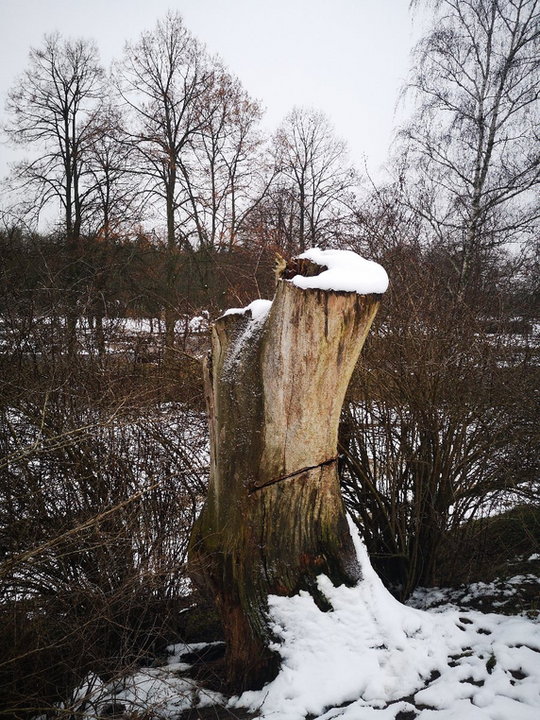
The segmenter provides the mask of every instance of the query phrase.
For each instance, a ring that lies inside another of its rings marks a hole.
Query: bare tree
[[[39,215],[40,211],[52,202],[60,204],[64,218],[63,225],[68,240],[77,240],[80,235],[86,211],[95,188],[85,171],[84,164],[90,138],[92,122],[99,111],[103,93],[103,72],[95,45],[87,40],[63,40],[59,34],[45,36],[42,47],[30,49],[28,67],[9,93],[7,102],[8,122],[5,129],[10,139],[17,144],[35,149],[34,157],[18,164],[12,173],[16,184],[30,199],[27,206]]]
[[[189,195],[185,190],[192,154],[190,140],[207,126],[211,112],[207,100],[213,79],[206,53],[186,28],[180,15],[171,13],[158,23],[153,31],[143,33],[137,43],[126,45],[123,61],[115,67],[116,83],[123,98],[133,114],[135,125],[131,136],[140,158],[140,173],[146,184],[146,191],[151,199],[161,201],[165,206],[168,259],[166,283],[169,297],[165,311],[166,333],[166,347],[170,350],[174,344],[174,329],[177,314],[174,309],[173,295],[177,274],[177,230],[181,231],[180,244],[188,245],[188,232],[178,224],[178,212],[182,205],[190,203]]]
[[[265,184],[261,182],[261,163],[260,152],[262,138],[258,128],[262,112],[258,103],[251,99],[238,80],[217,63],[214,70],[212,89],[208,99],[212,109],[208,124],[198,138],[191,140],[196,162],[191,174],[186,174],[185,180],[188,187],[194,224],[197,230],[197,241],[199,246],[209,249],[229,249],[235,244],[239,230],[246,215],[258,201]]]
[[[439,0],[435,4],[435,22],[433,28],[416,48],[416,62],[410,87],[416,94],[419,104],[416,116],[402,134],[413,177],[409,201],[425,219],[438,240],[451,246],[459,296],[475,275],[475,264],[483,254],[504,243],[520,241],[533,232],[540,213],[536,190],[540,181],[538,78],[540,63],[539,0]]]
[[[285,119],[275,136],[275,156],[277,168],[279,172],[276,191],[282,202],[286,197],[290,215],[287,220],[281,213],[279,220],[288,225],[297,245],[289,251],[299,250],[303,252],[307,247],[327,245],[344,215],[349,213],[349,202],[355,183],[355,173],[348,160],[345,143],[336,138],[330,122],[321,112],[309,109],[295,108]],[[281,201],[279,207],[282,214],[284,207]]]
[[[165,209],[168,259],[167,281],[168,301],[165,311],[167,349],[173,348],[175,323],[178,313],[179,249],[204,258],[202,264],[194,257],[193,267],[203,288],[211,283],[204,276],[212,266],[208,253],[233,246],[245,215],[258,197],[257,166],[254,156],[260,143],[257,127],[261,112],[258,104],[251,100],[240,84],[216,59],[209,57],[205,50],[189,32],[178,14],[169,14],[152,32],[144,33],[137,44],[127,46],[123,62],[116,69],[118,87],[133,114],[135,125],[130,136],[140,159],[140,171],[149,198]]]
[[[133,182],[134,168],[134,149],[126,139],[127,131],[121,111],[110,99],[104,104],[98,117],[94,119],[85,166],[87,172],[92,178],[95,189],[90,218],[90,226],[98,237],[107,241],[124,234],[128,229],[132,229],[140,223],[142,218],[142,205],[141,190],[138,183]]]
[[[169,14],[151,31],[144,32],[137,43],[126,45],[123,61],[115,67],[115,80],[125,102],[132,112],[134,124],[132,138],[140,157],[140,172],[146,179],[148,193],[164,202],[167,228],[167,244],[172,248],[176,247],[177,213],[185,197],[179,196],[183,184],[183,175],[188,169],[187,156],[192,154],[189,143],[194,135],[201,132],[208,122],[207,96],[212,85],[212,75],[205,51],[186,28],[180,15]]]

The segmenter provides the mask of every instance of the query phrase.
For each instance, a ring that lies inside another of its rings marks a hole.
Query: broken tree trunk
[[[299,288],[287,280],[297,274],[316,275],[326,268],[309,261],[293,261],[282,271],[273,303],[267,315],[260,300],[241,313],[224,314],[213,326],[211,358],[205,369],[205,387],[210,420],[211,469],[208,495],[192,535],[190,549],[191,572],[195,582],[212,596],[221,616],[227,644],[226,660],[229,685],[237,691],[260,686],[277,671],[277,659],[268,647],[272,640],[266,617],[268,594],[291,595],[302,589],[308,590],[319,604],[325,603],[317,591],[316,576],[324,572],[336,584],[355,584],[361,577],[341,498],[337,467],[337,439],[339,418],[349,380],[378,307],[379,295]]]

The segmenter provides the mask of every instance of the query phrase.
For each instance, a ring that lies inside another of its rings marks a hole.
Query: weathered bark
[[[337,436],[340,413],[349,380],[378,306],[378,295],[361,296],[354,293],[303,290],[281,279],[270,312],[264,321],[252,320],[250,312],[222,316],[213,327],[211,361],[205,365],[205,383],[210,422],[211,468],[208,496],[191,538],[190,560],[193,578],[214,598],[222,618],[227,644],[228,682],[237,690],[259,686],[273,675],[278,663],[268,647],[271,638],[266,617],[268,594],[290,595],[306,588],[320,605],[326,601],[317,594],[316,576],[325,572],[335,584],[355,584],[361,576],[345,515],[337,472]],[[318,271],[307,262],[303,268],[314,275]]]

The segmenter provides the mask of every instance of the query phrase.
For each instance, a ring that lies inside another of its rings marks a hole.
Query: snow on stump
[[[190,570],[195,583],[214,599],[222,620],[227,646],[226,662],[229,686],[237,691],[259,687],[274,676],[278,668],[277,655],[270,650],[273,639],[268,624],[268,594],[289,596],[306,589],[322,607],[326,603],[315,578],[323,572],[336,585],[358,583],[361,575],[340,492],[337,465],[337,440],[339,419],[348,383],[388,282],[384,268],[349,251],[325,251],[313,249],[278,267],[278,283],[274,301],[257,300],[246,308],[227,311],[213,326],[211,359],[205,364],[205,389],[210,422],[211,463],[208,496],[193,531],[190,546]]]

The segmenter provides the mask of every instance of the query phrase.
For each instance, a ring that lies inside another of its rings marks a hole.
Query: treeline
[[[131,238],[108,240],[88,236],[76,244],[67,244],[63,236],[26,235],[17,230],[10,233],[0,233],[0,252],[4,261],[0,277],[0,307],[4,333],[12,333],[8,347],[12,346],[19,326],[23,332],[56,319],[62,332],[49,338],[59,351],[75,352],[83,349],[81,333],[76,333],[76,324],[90,331],[92,343],[84,349],[104,356],[107,350],[107,328],[112,328],[123,319],[145,320],[150,332],[156,331],[163,352],[165,320],[169,312],[177,322],[176,333],[168,349],[183,345],[182,329],[186,330],[190,319],[198,316],[215,317],[226,307],[245,304],[261,293],[271,297],[273,290],[272,267],[275,257],[270,248],[254,249],[241,245],[220,253],[201,248],[188,251],[177,248],[169,250],[165,244],[143,234]],[[172,269],[173,281],[166,282]]]
[[[105,74],[93,43],[50,37],[31,52],[27,71],[11,92],[7,110],[7,134],[33,154],[9,179],[14,203],[3,210],[0,237],[0,581],[0,706],[9,717],[68,716],[88,710],[76,689],[85,678],[120,681],[127,665],[149,664],[168,641],[212,632],[206,619],[194,632],[195,612],[179,613],[186,603],[185,553],[189,531],[205,489],[207,467],[204,405],[199,359],[206,350],[206,336],[188,324],[193,317],[214,318],[226,308],[273,295],[275,252],[290,256],[314,245],[351,249],[382,263],[392,280],[352,384],[343,414],[340,443],[342,480],[347,503],[379,571],[398,596],[405,597],[419,584],[459,582],[475,576],[459,561],[473,545],[481,548],[485,526],[470,521],[517,504],[538,502],[538,382],[538,61],[538,0],[444,0],[436,6],[433,28],[419,44],[410,83],[417,111],[399,132],[387,179],[377,186],[361,184],[328,120],[315,110],[294,109],[271,138],[260,130],[261,111],[237,80],[193,38],[178,15],[170,15],[127,47],[124,56]],[[140,337],[151,351],[127,353],[122,335],[126,319],[148,321]],[[36,232],[35,214],[53,208],[57,222],[49,233]]]
[[[499,252],[512,247],[514,257],[533,262],[538,252],[538,83],[538,0],[453,2],[435,3],[433,28],[417,45],[406,91],[415,106],[410,118],[398,131],[386,181],[373,188],[350,164],[345,144],[335,136],[330,120],[315,109],[293,108],[273,135],[262,132],[262,111],[234,75],[189,32],[180,15],[171,13],[127,46],[107,72],[92,41],[46,36],[41,46],[30,50],[28,67],[9,92],[4,129],[7,139],[30,154],[15,166],[6,186],[10,193],[1,212],[6,233],[20,227],[35,228],[41,215],[55,218],[54,234],[78,254],[99,255],[95,243],[135,245],[138,237],[161,250],[160,292],[144,292],[150,303],[160,294],[168,346],[172,348],[180,298],[190,295],[184,269],[203,287],[211,285],[215,258],[236,249],[278,250],[287,257],[313,246],[363,247],[374,253],[381,230],[405,238],[411,222],[424,248],[437,249],[449,270],[449,290],[461,299],[485,280],[484,267],[496,264]]]
[[[70,245],[90,236],[107,241],[132,237],[144,227],[165,245],[170,256],[163,280],[171,295],[176,279],[175,252],[222,252],[261,238],[293,252],[317,244],[325,245],[343,233],[350,212],[357,181],[343,143],[335,138],[330,122],[319,111],[293,109],[272,137],[264,137],[261,128],[262,111],[236,78],[191,35],[178,14],[170,14],[135,42],[127,44],[123,55],[106,74],[94,42],[47,35],[41,48],[31,49],[28,68],[8,95],[6,136],[32,153],[29,159],[18,164],[10,179],[16,202],[9,207],[8,217],[24,218],[35,225],[44,209],[56,210],[59,231]],[[168,342],[172,344],[175,313],[170,303],[164,307]]]

